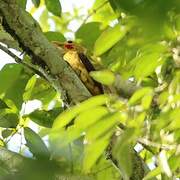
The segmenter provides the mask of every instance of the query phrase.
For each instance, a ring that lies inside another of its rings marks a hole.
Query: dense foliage
[[[10,162],[3,162],[3,153],[0,157],[0,179],[56,179],[94,179],[101,180],[132,179],[158,179],[175,179],[180,177],[180,70],[180,2],[176,0],[96,0],[86,16],[81,14],[81,9],[74,8],[73,12],[64,12],[59,0],[31,0],[34,5],[27,11],[34,16],[39,13],[37,20],[49,41],[57,41],[64,42],[68,37],[85,47],[87,51],[87,56],[91,57],[97,71],[91,73],[91,77],[110,88],[115,88],[115,80],[118,73],[125,81],[130,81],[137,87],[135,93],[128,95],[117,93],[107,93],[90,98],[82,102],[65,109],[60,94],[43,78],[34,74],[28,69],[17,63],[6,64],[0,71],[0,147],[16,151],[21,155],[30,158],[16,171],[11,171]],[[14,46],[5,32],[0,28],[0,41],[21,52],[21,49]],[[140,169],[139,175],[137,174],[136,155],[144,165],[144,169]],[[79,24],[79,28],[74,31],[68,27],[74,21]],[[25,9],[26,0],[20,0],[19,5]],[[26,62],[30,62],[30,58],[25,54],[22,59]]]

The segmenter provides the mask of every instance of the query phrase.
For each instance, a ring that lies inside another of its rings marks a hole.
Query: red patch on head
[[[74,49],[74,45],[72,44],[65,44],[64,46],[65,48],[70,50]]]

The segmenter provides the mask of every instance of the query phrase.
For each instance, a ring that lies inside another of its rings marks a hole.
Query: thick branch
[[[4,20],[2,24],[5,30],[13,36],[17,40],[21,47],[27,54],[31,56],[33,60],[40,64],[42,63],[46,64],[52,75],[58,77],[60,84],[67,93],[71,101],[76,102],[82,101],[86,99],[92,95],[89,92],[74,72],[64,60],[63,61],[62,55],[46,38],[43,34],[38,24],[29,14],[19,7],[16,0],[0,0],[0,14]]]
[[[9,33],[17,40],[21,47],[27,54],[31,56],[33,60],[40,64],[42,62],[47,65],[49,70],[52,75],[58,78],[59,85],[66,91],[71,101],[75,102],[79,102],[84,100],[92,96],[74,72],[63,59],[60,53],[46,38],[43,34],[39,26],[31,16],[17,5],[17,0],[0,0],[0,14],[3,18],[3,25],[4,29]],[[0,156],[3,152],[0,147]],[[134,160],[139,164],[139,161]]]
[[[38,69],[34,66],[29,64],[21,59],[13,53],[7,48],[0,44],[0,49],[2,50],[14,59],[15,61],[16,62],[23,65],[25,67],[26,67],[31,70],[35,73],[43,77],[43,75],[39,73]]]
[[[29,160],[29,159],[22,156],[17,153],[10,151],[3,147],[0,147],[0,163],[4,163],[0,165],[4,165],[10,172],[14,172],[18,170],[23,164],[24,163]]]
[[[7,45],[9,49],[10,48],[11,48],[19,50],[19,47],[17,41],[16,41],[11,37],[13,36],[11,36],[6,32],[4,30],[1,25],[1,21],[0,23],[0,42],[1,42]]]
[[[57,92],[61,94],[63,100],[66,100],[66,94],[64,94],[62,88],[59,83],[58,79],[54,77],[50,74],[47,73],[43,68],[39,67],[39,68],[36,66],[32,64],[28,63],[25,61],[24,61],[17,56],[13,53],[7,48],[0,44],[0,49],[7,53],[8,55],[12,57],[15,61],[16,62],[23,65],[25,67],[32,71],[34,73],[38,75],[48,81],[51,85]]]

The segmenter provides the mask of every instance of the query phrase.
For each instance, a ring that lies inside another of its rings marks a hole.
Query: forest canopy
[[[180,179],[180,39],[180,0],[96,0],[88,1],[89,5],[87,12],[84,6],[72,6],[73,1],[57,0],[0,0],[0,50],[4,52],[9,56],[14,59],[14,63],[6,63],[0,71],[0,180],[28,180],[32,179],[37,180],[66,180],[147,180],[152,179],[156,180]],[[0,53],[0,62],[9,60],[2,58]],[[68,11],[67,6],[72,8]]]

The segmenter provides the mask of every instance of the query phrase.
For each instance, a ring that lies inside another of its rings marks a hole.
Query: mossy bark
[[[59,85],[65,90],[67,94],[71,101],[75,103],[80,102],[92,96],[91,95],[84,85],[75,73],[63,59],[63,55],[47,40],[37,22],[32,18],[30,14],[18,6],[17,0],[0,0],[0,15],[3,20],[2,24],[4,29],[18,42],[23,51],[27,53],[36,63],[36,64],[43,65],[47,66],[49,73],[58,78]],[[138,177],[133,177],[134,180],[138,179],[144,172],[143,168],[142,169],[142,173],[139,173],[140,169],[136,167],[142,167],[142,163],[136,157],[134,160],[136,163],[133,174],[137,174]],[[6,158],[9,153],[11,156],[11,152],[3,148],[0,148],[0,160],[4,161],[5,156]],[[23,160],[19,154],[13,154],[12,161],[16,156],[18,161],[22,161]],[[8,153],[7,155],[3,153]]]
[[[62,54],[47,40],[37,22],[33,19],[31,15],[21,8],[19,6],[16,0],[0,0],[0,16],[2,16],[2,24],[5,30],[13,36],[17,40],[20,46],[23,50],[25,52],[29,55],[36,64],[46,65],[51,74],[59,78],[59,83],[66,92],[71,101],[76,102],[80,102],[86,99],[91,96],[91,95],[84,85],[80,80],[75,73],[63,59]]]

